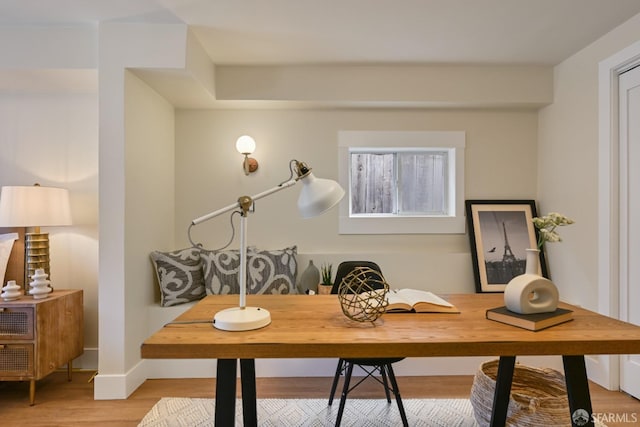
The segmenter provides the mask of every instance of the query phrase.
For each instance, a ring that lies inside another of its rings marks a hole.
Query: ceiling
[[[425,63],[483,63],[555,65],[596,40],[640,11],[640,0],[263,0],[48,0],[45,7],[41,0],[0,0],[0,25],[52,25],[101,22],[108,21],[182,23],[189,24],[215,64],[327,64],[350,63],[402,64]]]

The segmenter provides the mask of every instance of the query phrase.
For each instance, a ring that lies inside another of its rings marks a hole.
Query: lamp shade
[[[316,178],[313,173],[309,173],[300,180],[303,186],[298,199],[298,208],[302,217],[307,218],[318,216],[330,209],[340,202],[345,193],[344,189],[336,182],[332,180]]]
[[[255,141],[252,137],[247,135],[243,135],[238,138],[236,142],[236,149],[239,153],[247,155],[251,154],[255,151],[256,145]]]
[[[9,227],[31,227],[72,225],[69,200],[69,193],[67,189],[35,185],[33,186],[3,186],[0,195],[0,226]]]

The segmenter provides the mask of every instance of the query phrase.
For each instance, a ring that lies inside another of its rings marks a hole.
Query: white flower
[[[545,242],[553,243],[562,241],[560,235],[555,231],[556,227],[569,225],[574,223],[573,220],[559,213],[552,212],[545,216],[533,218],[533,224],[538,230],[539,235],[538,242],[538,248],[541,249]]]

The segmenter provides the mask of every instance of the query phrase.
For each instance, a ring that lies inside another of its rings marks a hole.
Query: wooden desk
[[[574,310],[574,320],[542,331],[532,332],[485,319],[485,309],[503,305],[503,294],[461,294],[443,296],[460,309],[461,314],[386,314],[373,325],[352,322],[343,315],[336,295],[248,295],[246,305],[262,307],[271,311],[272,323],[265,328],[243,332],[218,331],[209,323],[219,309],[237,306],[238,296],[209,296],[150,337],[141,345],[142,358],[217,358],[216,425],[233,425],[235,394],[236,360],[240,358],[245,424],[255,426],[255,358],[320,358],[470,356],[500,356],[500,360],[492,420],[492,426],[504,426],[506,418],[508,402],[516,355],[562,355],[563,359],[571,413],[580,408],[592,413],[584,360],[584,354],[640,354],[640,327],[616,320],[566,304],[560,306]]]

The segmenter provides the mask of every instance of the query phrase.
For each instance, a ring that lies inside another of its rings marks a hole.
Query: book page
[[[407,311],[411,310],[413,304],[409,302],[396,290],[392,290],[387,293],[388,310],[398,309],[407,310]]]
[[[395,294],[412,306],[420,302],[424,302],[436,305],[453,308],[453,305],[429,291],[425,291],[413,289],[402,289],[398,290],[394,290],[389,293],[390,298],[391,294]]]

